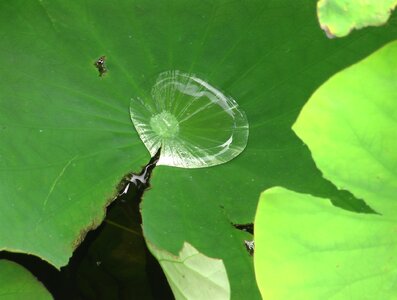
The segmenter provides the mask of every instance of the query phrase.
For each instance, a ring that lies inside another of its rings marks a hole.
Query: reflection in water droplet
[[[164,111],[150,118],[150,124],[154,132],[160,136],[166,138],[173,138],[177,136],[179,132],[179,123],[175,116],[171,113],[167,111]]]
[[[247,143],[248,135],[248,122],[245,114],[234,100],[213,87],[206,82],[190,74],[186,74],[179,71],[168,71],[160,74],[151,92],[151,97],[147,99],[135,98],[131,99],[130,114],[135,127],[148,150],[153,156],[162,145],[161,157],[157,165],[165,165],[188,168],[196,168],[212,166],[227,162],[235,157],[243,151]]]

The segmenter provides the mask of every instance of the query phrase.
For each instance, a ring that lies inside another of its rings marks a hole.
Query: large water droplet
[[[192,75],[176,71],[168,71],[160,74],[151,91],[151,96],[145,99],[137,98],[131,99],[130,113],[133,123],[141,138],[151,155],[155,154],[159,147],[162,147],[160,159],[157,165],[166,165],[187,168],[196,168],[212,166],[224,163],[232,159],[242,152],[247,144],[248,134],[248,122],[245,114],[238,106],[235,100],[215,88],[203,80]]]

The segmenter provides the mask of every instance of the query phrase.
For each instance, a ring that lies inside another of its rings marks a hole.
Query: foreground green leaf
[[[329,37],[342,37],[347,35],[354,29],[360,29],[369,26],[376,26],[383,25],[389,19],[391,12],[397,4],[397,0],[371,0],[367,1],[353,0],[319,0],[317,8],[317,12],[320,24],[322,28]]]
[[[6,260],[0,260],[0,299],[5,300],[37,299],[38,300],[53,299],[51,295],[39,281],[29,272],[21,266],[13,262]]]
[[[358,63],[335,75],[316,91],[303,109],[293,128],[296,133],[311,149],[314,160],[325,176],[341,189],[349,189],[356,197],[364,199],[373,209],[386,216],[394,216],[397,209],[397,150],[397,87],[393,79],[397,77],[397,42],[393,42]]]
[[[222,260],[210,258],[197,251],[193,246],[188,243],[184,243],[183,248],[179,251],[179,257],[157,248],[148,241],[148,245],[153,254],[158,258],[159,262],[167,277],[169,283],[177,300],[184,299],[230,299],[230,287],[225,267]]]
[[[335,75],[316,91],[303,109],[293,129],[311,149],[314,160],[327,178],[331,180],[341,189],[347,189],[357,196],[364,199],[379,214],[359,214],[342,210],[333,206],[325,199],[297,193],[280,188],[269,189],[262,194],[255,220],[255,268],[258,285],[264,298],[275,299],[395,299],[397,294],[397,261],[394,256],[397,250],[397,237],[395,233],[397,226],[397,151],[397,94],[396,90],[397,42],[393,42],[357,64]]]
[[[380,215],[358,214],[334,207],[328,199],[320,198],[294,192],[281,188],[273,188],[264,192],[261,196],[255,220],[255,268],[258,285],[264,299],[294,299],[298,300],[325,299],[396,299],[397,291],[397,261],[394,254],[397,250],[397,237],[396,233],[397,218],[388,218]]]

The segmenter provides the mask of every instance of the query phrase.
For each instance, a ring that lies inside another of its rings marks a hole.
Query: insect
[[[99,76],[102,77],[107,71],[106,64],[105,66],[106,56],[101,56],[94,64],[98,70],[99,72]]]

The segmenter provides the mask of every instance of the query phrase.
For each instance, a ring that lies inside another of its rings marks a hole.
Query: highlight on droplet
[[[187,74],[179,71],[167,71],[159,75],[151,91],[151,96],[144,99],[137,97],[131,99],[130,112],[132,121],[140,137],[152,156],[162,147],[160,159],[157,164],[186,168],[197,168],[213,166],[227,162],[241,153],[246,146],[249,132],[249,127],[247,117],[232,97],[226,95],[205,81],[191,74]]]

